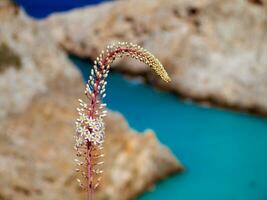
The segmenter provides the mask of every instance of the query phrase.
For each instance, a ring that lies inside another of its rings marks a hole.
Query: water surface
[[[117,73],[111,73],[108,79],[107,96],[106,101],[110,109],[121,112],[127,119],[131,127],[139,131],[147,129],[153,129],[162,143],[167,145],[186,167],[186,171],[182,174],[178,174],[157,184],[155,188],[152,192],[148,192],[139,198],[141,200],[154,200],[158,199],[171,200],[194,200],[198,199],[209,200],[267,200],[267,121],[262,118],[242,113],[233,112],[215,108],[205,108],[195,104],[179,100],[176,96],[165,92],[161,92],[139,82],[127,80]],[[81,69],[83,76],[87,80],[89,69],[89,63],[83,60],[72,58],[73,62]]]

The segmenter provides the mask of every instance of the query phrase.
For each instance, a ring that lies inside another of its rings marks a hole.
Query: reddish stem
[[[92,174],[92,164],[91,153],[92,149],[92,145],[88,140],[87,145],[87,199],[89,200],[93,200],[93,191],[92,180],[93,182],[92,177],[93,179]]]
[[[89,200],[93,200],[93,179],[92,168],[93,166],[92,159],[91,155],[93,146],[92,145],[88,140],[87,145],[87,199]],[[105,70],[105,65],[109,64],[109,61],[113,59],[116,55],[124,52],[129,53],[130,53],[139,55],[143,53],[137,51],[130,48],[119,48],[111,52],[106,56],[99,62],[99,73],[103,73],[104,68]],[[97,89],[100,83],[100,78],[98,77],[96,77],[95,83],[96,85],[93,92],[94,95],[92,99],[91,100],[91,111],[88,113],[91,118],[94,118],[95,113],[96,109],[96,104],[98,93],[98,89]]]
[[[104,70],[105,65],[108,64],[109,61],[118,54],[122,52],[125,52],[140,55],[143,53],[130,48],[119,48],[111,52],[106,56],[99,62],[100,66],[99,65],[100,71],[98,72],[102,73],[102,70]],[[98,94],[97,89],[94,89],[94,95],[92,99],[91,100],[92,109],[88,116],[91,116],[93,118],[95,111],[97,96]],[[96,84],[96,88],[98,87],[100,82],[100,78],[98,77],[97,77],[95,82]]]

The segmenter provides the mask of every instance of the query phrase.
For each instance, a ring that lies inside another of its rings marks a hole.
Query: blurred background
[[[136,43],[147,49],[160,60],[172,78],[172,82],[168,84],[163,82],[144,65],[136,61],[124,58],[115,63],[108,78],[107,96],[105,100],[110,111],[106,121],[106,145],[105,172],[103,182],[95,193],[95,199],[112,199],[116,200],[137,199],[144,200],[173,199],[263,200],[267,199],[267,26],[267,2],[263,0],[117,0],[110,1],[92,0],[67,0],[63,1],[41,0],[0,0],[0,200],[34,200],[85,199],[85,195],[76,182],[73,145],[74,123],[76,116],[77,99],[82,97],[85,82],[88,78],[92,62],[105,47],[113,42],[124,41]]]

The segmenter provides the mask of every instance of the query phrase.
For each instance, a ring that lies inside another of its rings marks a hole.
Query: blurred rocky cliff
[[[78,186],[76,181],[73,144],[74,124],[76,116],[77,99],[81,97],[84,88],[82,78],[78,71],[69,60],[68,56],[52,36],[47,26],[28,17],[10,2],[0,4],[0,133],[0,200],[48,200],[63,199],[67,200],[84,199],[85,194]],[[167,148],[159,143],[152,131],[147,131],[143,134],[139,134],[130,128],[123,117],[117,113],[110,112],[106,120],[106,159],[104,181],[96,192],[96,199],[110,199],[119,200],[134,199],[137,195],[151,187],[156,181],[176,172],[182,171],[183,167]]]
[[[267,115],[267,2],[262,0],[199,0],[195,1],[181,0],[130,0],[126,1],[116,1],[93,7],[85,8],[61,14],[56,14],[48,19],[46,23],[52,31],[54,38],[68,51],[79,56],[93,58],[110,42],[119,41],[130,41],[141,45],[148,49],[160,59],[171,76],[172,80],[171,84],[165,84],[148,71],[147,67],[131,60],[124,60],[116,65],[116,69],[134,75],[142,75],[152,84],[175,92],[183,96],[202,101],[264,114]]]

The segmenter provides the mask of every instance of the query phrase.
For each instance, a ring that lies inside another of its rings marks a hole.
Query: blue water
[[[97,4],[106,1],[110,1],[108,0],[15,0],[18,5],[21,5],[28,14],[33,17],[39,19],[46,17],[50,14],[54,12],[58,12],[70,10],[74,8],[81,7],[89,5]]]
[[[157,91],[149,86],[143,84],[136,81],[131,81],[127,80],[117,73],[111,73],[108,79],[107,97],[106,101],[110,109],[121,112],[127,119],[131,127],[140,131],[147,129],[153,129],[162,143],[166,144],[185,166],[186,170],[183,174],[179,174],[158,183],[152,192],[148,192],[139,198],[141,200],[194,200],[198,199],[203,200],[267,200],[267,121],[262,118],[240,113],[213,108],[205,108],[195,104],[182,101],[175,96],[169,93]],[[72,58],[73,62],[80,68],[85,79],[87,79],[89,71],[89,66],[88,62],[76,58]]]

